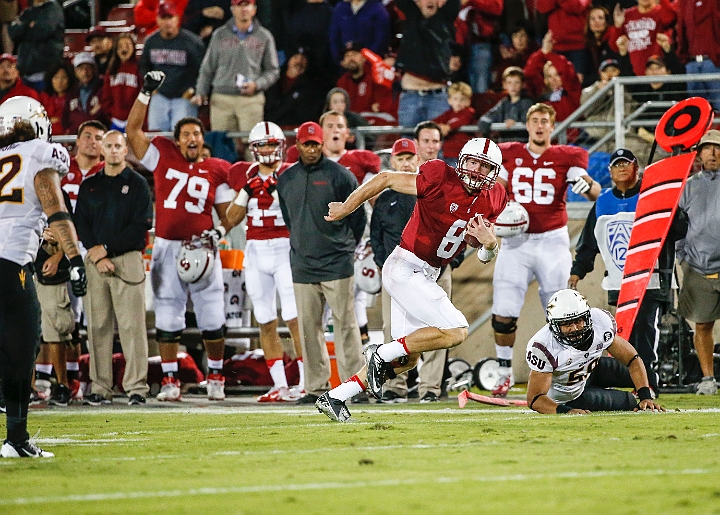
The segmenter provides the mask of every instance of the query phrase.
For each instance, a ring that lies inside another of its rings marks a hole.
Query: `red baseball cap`
[[[231,0],[231,5],[239,5],[243,3],[247,3],[254,4],[256,3],[255,0]]]
[[[317,123],[313,122],[305,122],[299,127],[296,140],[301,144],[304,144],[311,141],[321,144],[323,143],[323,131],[321,127]]]
[[[16,56],[15,56],[10,53],[4,53],[0,55],[0,62],[4,61],[5,60],[11,61],[13,63],[17,63],[17,59]]]
[[[407,153],[417,155],[417,151],[416,144],[410,139],[406,138],[402,138],[395,141],[392,147],[391,155],[394,156],[400,154]]]
[[[158,18],[164,18],[173,17],[178,15],[177,10],[175,6],[172,2],[166,2],[161,2],[158,7]]]

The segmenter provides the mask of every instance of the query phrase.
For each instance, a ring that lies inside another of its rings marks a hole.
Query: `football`
[[[464,237],[464,240],[467,245],[472,247],[474,248],[478,248],[482,245],[481,244],[477,238],[466,233]]]

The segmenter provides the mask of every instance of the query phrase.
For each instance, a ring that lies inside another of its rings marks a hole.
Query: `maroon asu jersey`
[[[437,159],[426,162],[421,166],[416,180],[418,201],[402,235],[400,246],[413,253],[433,267],[440,267],[448,264],[457,254],[465,249],[466,245],[463,239],[464,230],[470,218],[480,215],[487,221],[494,223],[507,204],[507,193],[501,185],[496,183],[491,190],[483,190],[473,193],[468,193],[453,167],[448,166],[442,160]]]
[[[251,240],[263,240],[279,238],[289,238],[289,232],[284,221],[278,201],[274,199],[268,190],[268,180],[266,180],[259,191],[254,191],[248,202],[247,209],[247,218],[246,239]],[[232,165],[229,172],[229,184],[232,189],[238,192],[247,185],[248,178],[258,174],[259,164],[241,161]],[[281,163],[276,173],[277,177],[292,165],[288,163]]]
[[[224,202],[232,200],[231,190],[227,184],[230,165],[227,161],[216,158],[210,158],[194,163],[188,162],[173,141],[164,137],[158,136],[153,138],[152,143],[142,161],[143,166],[154,160],[151,154],[154,145],[159,155],[156,166],[151,170],[154,175],[156,202],[156,235],[167,240],[184,240],[213,227],[212,210],[215,203],[218,187],[224,184],[227,191],[217,201]]]
[[[528,233],[542,233],[563,227],[567,224],[566,199],[567,181],[587,174],[588,158],[587,152],[579,147],[563,145],[552,145],[537,158],[529,152],[526,143],[517,142],[499,143],[503,158],[503,167],[499,176],[506,181],[509,197],[523,205],[529,214],[529,224]]]

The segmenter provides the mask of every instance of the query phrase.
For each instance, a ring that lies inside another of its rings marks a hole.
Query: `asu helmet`
[[[285,135],[278,125],[272,122],[263,121],[256,124],[251,130],[249,134],[248,140],[251,152],[255,160],[260,163],[270,165],[274,164],[283,159],[285,146]],[[260,147],[267,144],[277,144],[274,150],[269,152],[260,150]]]
[[[460,152],[456,172],[458,176],[468,189],[473,191],[482,190],[490,190],[494,185],[499,174],[502,163],[502,154],[497,144],[486,138],[473,138],[465,144]],[[475,159],[491,167],[489,171],[481,167],[475,170],[468,168],[468,159]]]
[[[0,134],[5,134],[13,130],[17,122],[21,120],[27,121],[33,126],[37,138],[46,141],[51,140],[51,123],[44,107],[39,101],[27,96],[15,96],[4,101],[0,106]]]
[[[584,351],[589,349],[593,339],[593,328],[590,307],[584,296],[575,290],[565,289],[557,292],[548,303],[546,311],[547,322],[552,333],[562,344]],[[580,320],[584,321],[584,327],[571,332],[563,332],[560,327]]]
[[[177,271],[181,280],[190,284],[195,283],[203,279],[211,276],[215,265],[215,247],[213,237],[203,237],[193,236],[191,239],[183,241],[177,256],[176,265]]]

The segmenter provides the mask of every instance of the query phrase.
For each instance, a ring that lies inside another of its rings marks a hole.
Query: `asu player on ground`
[[[304,374],[296,306],[290,262],[290,247],[289,232],[283,218],[275,186],[279,175],[291,165],[282,162],[285,148],[285,137],[281,128],[271,122],[260,122],[253,127],[249,135],[249,146],[255,162],[237,162],[229,170],[229,185],[239,193],[226,212],[230,226],[237,226],[247,215],[245,259],[244,264],[246,290],[252,301],[254,315],[260,326],[260,341],[274,385],[270,391],[258,398],[258,402],[284,402],[297,401],[302,395]],[[289,389],[284,367],[282,346],[277,333],[277,316],[276,293],[280,298],[283,319],[291,332],[300,372],[300,384]]]
[[[79,251],[77,236],[64,202],[60,186],[60,177],[68,172],[69,157],[62,145],[49,143],[51,125],[44,108],[38,101],[27,97],[12,97],[0,105],[0,293],[0,375],[6,408],[7,436],[0,450],[1,457],[53,457],[52,453],[40,449],[30,442],[27,430],[27,420],[33,364],[39,346],[40,308],[32,277],[31,265],[36,256],[43,228],[46,221],[69,260],[72,289],[77,296],[84,296],[88,288],[85,270]]]
[[[528,406],[540,413],[560,413],[583,414],[595,411],[665,410],[653,401],[644,364],[634,348],[624,339],[616,335],[616,323],[611,314],[604,310],[590,307],[585,298],[576,290],[564,289],[553,295],[547,305],[546,312],[548,323],[529,340],[526,357],[530,370],[527,393]],[[632,393],[615,389],[611,387],[635,388],[640,401],[639,405]],[[606,349],[613,357],[602,357]]]
[[[496,181],[502,161],[501,153],[496,144],[484,137],[470,140],[462,149],[456,169],[439,160],[431,160],[421,166],[418,173],[382,172],[352,193],[344,203],[330,203],[326,220],[333,222],[350,214],[365,201],[387,188],[418,197],[411,217],[403,232],[400,244],[387,259],[383,268],[383,284],[391,298],[391,331],[394,341],[380,345],[371,345],[365,350],[366,366],[355,375],[317,400],[316,407],[333,420],[343,422],[351,417],[344,401],[367,388],[377,399],[381,398],[384,379],[415,367],[421,352],[454,347],[466,339],[468,324],[463,314],[453,306],[445,291],[436,283],[441,267],[446,265],[470,243],[479,248],[478,256],[482,262],[489,262],[495,257],[497,246],[493,224],[507,203],[507,192]]]
[[[527,233],[504,239],[500,252],[502,256],[494,268],[492,319],[500,375],[492,394],[504,397],[514,382],[511,363],[517,323],[529,284],[535,277],[538,281],[540,299],[544,307],[553,294],[566,287],[572,262],[567,226],[566,193],[569,183],[573,191],[595,201],[601,190],[600,185],[587,176],[588,154],[583,148],[564,145],[551,145],[551,136],[554,128],[555,110],[549,105],[538,103],[528,109],[526,127],[530,136],[527,143],[516,142],[502,143],[503,164],[498,182],[507,188],[509,199],[521,203],[530,215]]]
[[[183,241],[202,234],[219,241],[229,227],[225,213],[234,195],[227,182],[229,163],[217,158],[202,159],[201,154],[204,141],[204,128],[200,120],[191,117],[180,120],[174,128],[174,141],[164,137],[147,138],[141,130],[150,96],[164,80],[163,72],[151,71],[146,74],[143,89],[131,109],[126,130],[130,146],[142,165],[154,174],[156,205],[156,223],[151,270],[156,322],[156,333],[160,349],[164,377],[158,401],[177,401],[181,400],[180,383],[176,376],[178,370],[177,357],[178,346],[185,323],[185,315],[188,291],[192,300],[197,321],[207,353],[209,373],[207,390],[209,400],[223,400],[225,396],[222,372],[224,353],[225,319],[224,314],[224,286],[219,255],[215,253],[215,265],[210,275],[190,284],[182,281],[177,272],[176,259]],[[218,227],[213,228],[212,210],[214,206],[221,222]]]

